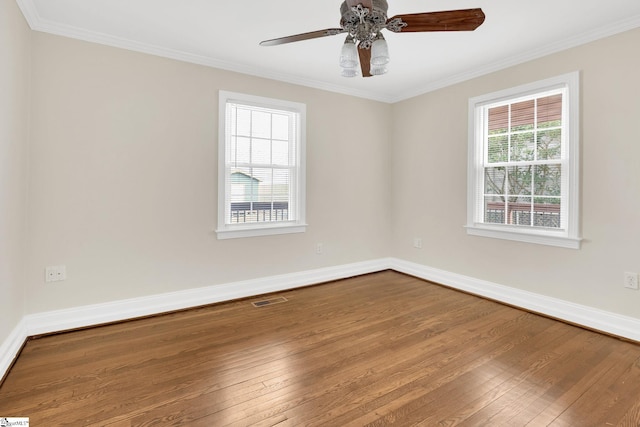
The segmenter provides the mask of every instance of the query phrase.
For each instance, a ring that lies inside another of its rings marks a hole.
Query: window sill
[[[240,226],[236,227],[220,228],[216,230],[218,240],[239,238],[286,234],[297,233],[301,233],[306,231],[307,224],[302,224],[296,223],[294,224],[284,224],[265,226]]]
[[[500,227],[489,226],[482,224],[476,224],[469,226],[465,226],[468,235],[478,236],[531,243],[573,249],[580,249],[582,239],[577,237],[568,237],[559,233],[547,232],[536,230],[530,230],[524,231],[518,227],[498,226]]]

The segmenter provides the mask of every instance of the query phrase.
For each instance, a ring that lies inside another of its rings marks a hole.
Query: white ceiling
[[[342,78],[337,61],[344,35],[335,36],[270,47],[258,46],[262,40],[339,26],[341,0],[305,1],[287,0],[16,0],[32,29],[225,69],[387,102],[394,102],[535,58],[640,26],[640,0],[389,0],[388,15],[481,7],[486,15],[485,23],[472,32],[385,34],[392,55],[387,75],[365,78]]]

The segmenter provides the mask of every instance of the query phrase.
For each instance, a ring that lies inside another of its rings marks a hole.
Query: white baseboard
[[[326,282],[391,269],[450,287],[536,312],[607,333],[640,342],[640,320],[509,287],[394,258],[383,258],[375,260],[243,281],[105,303],[27,315],[22,319],[9,336],[0,346],[0,379],[4,376],[27,338],[31,336],[102,324],[241,298],[248,297]]]
[[[9,336],[0,346],[0,379],[4,376],[27,338],[31,336],[57,332],[129,319],[258,295],[317,284],[385,270],[390,268],[390,259],[374,260],[255,279],[142,297],[27,315],[22,319]]]
[[[391,259],[391,268],[397,271],[467,292],[555,318],[620,337],[640,342],[640,319],[621,315],[587,306],[582,305],[490,282],[398,259]]]
[[[4,341],[0,345],[0,380],[2,379],[19,353],[25,341],[29,335],[27,331],[25,318],[23,318]]]
[[[385,259],[376,260],[286,274],[230,283],[123,300],[34,314],[25,316],[29,336],[90,326],[188,308],[286,290],[374,272],[389,268],[389,261]]]

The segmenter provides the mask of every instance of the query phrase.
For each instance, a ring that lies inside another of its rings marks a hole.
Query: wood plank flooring
[[[111,426],[321,426],[640,426],[640,346],[459,292],[395,272],[388,271],[276,294],[288,302],[256,308],[250,303],[264,298],[230,302],[187,311],[29,340],[0,389],[0,416],[30,417],[31,425]]]

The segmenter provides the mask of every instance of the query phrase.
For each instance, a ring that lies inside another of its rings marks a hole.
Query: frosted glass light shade
[[[357,71],[356,68],[343,68],[341,75],[344,77],[354,77],[357,75]]]
[[[373,41],[371,48],[371,57],[370,62],[372,66],[378,66],[387,64],[390,60],[387,42],[384,38],[380,37]]]
[[[372,76],[381,75],[387,73],[387,69],[385,65],[372,65],[370,69],[370,73]]]
[[[352,41],[346,40],[342,47],[339,63],[342,68],[353,68],[357,67],[358,63],[358,54],[356,46]]]

